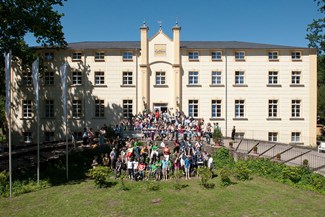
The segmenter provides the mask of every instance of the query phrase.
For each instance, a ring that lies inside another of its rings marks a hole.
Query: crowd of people
[[[138,114],[126,120],[122,121],[120,125],[116,125],[114,129],[115,135],[115,140],[108,140],[106,144],[110,147],[110,153],[102,153],[100,157],[95,157],[92,163],[93,168],[101,164],[105,166],[109,166],[115,173],[116,178],[120,176],[123,172],[126,173],[130,180],[141,180],[145,178],[159,180],[168,180],[170,175],[179,173],[180,172],[184,174],[185,179],[189,179],[193,176],[198,175],[198,169],[201,167],[209,167],[212,175],[213,162],[213,158],[203,147],[204,137],[209,145],[214,128],[220,130],[218,123],[210,124],[212,123],[205,123],[204,119],[196,119],[186,116],[181,111],[174,114],[157,110],[155,112]],[[122,133],[127,130],[137,132],[144,136],[140,138],[127,138],[123,139]],[[102,127],[99,132],[99,147],[104,146],[104,141],[105,127]],[[88,130],[86,128],[84,134],[90,142],[94,139],[94,134],[91,128]]]

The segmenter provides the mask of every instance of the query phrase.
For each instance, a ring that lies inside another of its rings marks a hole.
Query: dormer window
[[[192,61],[196,61],[199,60],[199,52],[190,52],[188,53],[190,62],[192,59]]]
[[[301,52],[299,51],[295,51],[291,53],[292,59],[293,61],[297,60],[301,60]]]
[[[239,52],[235,52],[235,60],[242,60],[240,61],[245,60],[245,52],[243,51],[237,51]]]
[[[74,52],[72,55],[72,60],[75,61],[81,61],[82,53],[80,52]]]
[[[105,53],[103,52],[95,52],[95,61],[104,61],[105,59]]]
[[[268,57],[270,61],[278,60],[278,52],[276,51],[272,51],[268,53]]]
[[[123,60],[126,61],[132,61],[133,59],[133,52],[127,51],[129,52],[123,52]]]
[[[45,59],[45,61],[50,61],[54,60],[54,53],[50,52],[46,52],[48,53],[45,53],[44,57]]]
[[[212,52],[211,56],[212,54],[212,60],[216,61],[220,61],[222,57],[222,52],[220,51],[214,51],[216,52]]]

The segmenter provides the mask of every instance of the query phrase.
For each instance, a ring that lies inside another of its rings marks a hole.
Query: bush
[[[222,168],[226,166],[229,167],[233,167],[235,163],[235,162],[228,149],[227,149],[223,147],[219,149],[218,149],[215,154],[213,158],[213,160],[215,168]]]
[[[228,186],[232,184],[232,183],[229,176],[231,175],[231,171],[230,169],[225,167],[226,168],[222,168],[220,171],[221,182],[221,186]]]
[[[8,181],[8,175],[6,171],[4,171],[0,173],[0,196],[4,196],[7,191],[8,191],[9,182]]]
[[[173,173],[175,174],[170,175],[171,178],[172,176],[174,180],[175,178],[175,184],[173,186],[175,190],[180,190],[189,186],[188,184],[181,184],[181,182],[180,181],[183,176],[183,173],[180,169],[180,171]]]
[[[282,173],[283,181],[285,181],[289,180],[294,183],[298,183],[301,179],[301,176],[300,171],[298,167],[294,167],[288,166],[283,168]]]
[[[147,189],[150,191],[158,191],[160,188],[160,186],[158,182],[150,181],[148,181],[147,184]]]
[[[246,161],[238,161],[237,163],[236,161],[234,172],[234,176],[239,180],[245,181],[243,180],[248,180],[252,171],[248,169],[248,167],[245,162]]]
[[[210,182],[209,183],[210,176],[211,178],[211,173],[209,168],[205,167],[200,167],[198,170],[198,172],[200,176],[200,185],[207,189],[211,189],[215,187],[215,184]]]
[[[99,188],[106,187],[107,187],[107,183],[106,180],[110,171],[109,167],[103,166],[98,166],[94,168],[93,168],[88,171],[87,175],[95,180],[95,186]]]
[[[311,176],[312,183],[313,187],[317,190],[320,190],[325,191],[325,177],[319,174],[315,173],[314,172]]]

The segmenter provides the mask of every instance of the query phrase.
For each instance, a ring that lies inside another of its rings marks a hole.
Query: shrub
[[[289,180],[294,183],[298,183],[301,179],[301,175],[298,167],[295,167],[287,166],[283,168],[282,173],[283,181],[285,181]]]
[[[6,195],[4,194],[7,192],[9,183],[8,182],[8,175],[6,171],[4,171],[0,173],[0,196]]]
[[[121,185],[121,190],[125,191],[130,190],[129,187],[126,186],[124,180],[126,177],[124,174],[119,177]]]
[[[234,176],[239,180],[245,181],[243,180],[248,180],[250,175],[252,171],[248,169],[248,167],[245,162],[246,161],[237,161],[235,167],[234,172]]]
[[[232,183],[229,176],[231,175],[231,171],[230,169],[225,167],[226,168],[222,168],[220,171],[221,182],[221,186],[228,186],[232,184]]]
[[[198,170],[198,172],[200,176],[200,185],[207,189],[210,189],[215,187],[215,184],[210,182],[209,183],[210,176],[211,178],[211,173],[209,168],[205,167],[200,167]]]
[[[183,176],[183,172],[181,171],[177,171],[179,172],[176,172],[169,177],[173,177],[171,178],[175,179],[175,184],[173,186],[175,190],[180,190],[189,186],[186,184],[181,184],[181,182],[180,181]]]
[[[147,189],[150,191],[158,191],[160,188],[159,182],[149,181],[147,183]]]
[[[321,190],[325,191],[325,180],[324,176],[321,175],[316,173],[314,173],[311,175],[312,183],[313,187],[317,190]]]
[[[107,185],[106,178],[107,178],[110,171],[109,167],[102,166],[98,166],[94,168],[93,168],[88,171],[87,175],[95,180],[95,186],[100,188],[108,186]]]
[[[226,166],[228,167],[232,167],[233,166],[235,162],[228,149],[227,149],[223,147],[219,149],[218,149],[215,154],[213,158],[213,161],[216,168],[222,168]]]

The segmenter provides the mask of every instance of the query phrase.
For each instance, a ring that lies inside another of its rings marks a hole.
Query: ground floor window
[[[271,142],[277,142],[278,140],[278,133],[276,132],[269,132],[268,135],[268,141]]]
[[[31,143],[32,141],[32,133],[30,132],[24,132],[23,134],[24,142],[27,143]]]
[[[44,142],[50,142],[54,141],[54,132],[45,132],[44,135]]]
[[[72,117],[75,118],[81,118],[82,114],[82,104],[81,100],[73,100],[72,107]]]
[[[291,142],[300,142],[301,140],[301,133],[299,132],[292,132],[291,135]]]
[[[128,118],[128,117],[132,116],[133,112],[132,100],[123,100],[123,116],[124,118]]]
[[[189,116],[192,117],[198,117],[198,100],[189,100]]]

